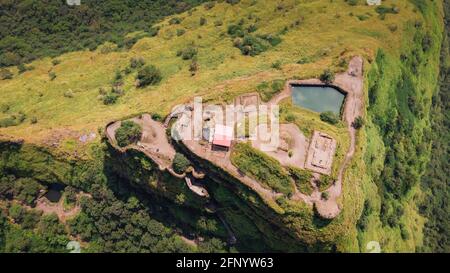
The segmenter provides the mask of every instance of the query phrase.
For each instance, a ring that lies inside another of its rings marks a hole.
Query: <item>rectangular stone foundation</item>
[[[308,152],[305,168],[318,173],[329,175],[331,174],[332,164],[336,149],[336,140],[330,136],[324,133],[318,131],[314,131],[313,137],[312,137]]]

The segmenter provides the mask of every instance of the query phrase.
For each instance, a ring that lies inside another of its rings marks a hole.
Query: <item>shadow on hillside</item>
[[[194,239],[199,236],[203,237],[207,236],[220,237],[216,234],[205,234],[200,232],[196,226],[196,219],[203,217],[216,220],[217,224],[221,225],[220,219],[211,214],[189,207],[176,204],[174,201],[153,192],[149,188],[145,189],[145,184],[152,180],[152,177],[142,170],[143,166],[136,160],[138,156],[129,150],[125,155],[120,153],[107,144],[108,149],[105,153],[103,171],[107,179],[107,186],[114,194],[116,198],[126,203],[130,197],[136,197],[149,213],[152,219],[159,221],[166,226],[171,228],[181,235],[189,239]],[[169,174],[157,171],[156,178],[157,180],[161,179],[167,181],[172,179]],[[129,181],[131,176],[134,181]],[[226,237],[221,239],[226,242]],[[185,220],[191,220],[190,224]]]

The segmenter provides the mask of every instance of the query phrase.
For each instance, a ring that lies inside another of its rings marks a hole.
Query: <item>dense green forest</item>
[[[0,66],[10,66],[29,62],[34,59],[46,56],[56,56],[66,52],[87,49],[93,49],[106,41],[112,41],[120,47],[131,47],[140,38],[147,35],[156,35],[157,30],[152,28],[152,24],[166,16],[176,13],[180,13],[205,1],[201,0],[186,0],[182,1],[172,0],[137,1],[125,0],[81,0],[81,6],[69,6],[65,0],[33,0],[29,1],[13,0],[1,0],[0,5]],[[140,35],[131,37],[125,35],[136,30],[143,31]]]
[[[440,70],[440,87],[433,98],[432,117],[432,134],[433,142],[431,156],[426,172],[422,179],[422,187],[426,195],[420,207],[421,212],[428,220],[425,226],[424,233],[424,245],[421,250],[427,252],[450,252],[450,217],[448,212],[450,211],[450,193],[449,189],[450,181],[448,174],[450,167],[449,161],[450,125],[450,59],[449,50],[450,20],[448,16],[450,13],[450,1],[446,1],[445,10],[447,16],[445,22],[446,26],[444,39],[442,44]]]
[[[430,251],[448,251],[448,124],[445,120],[448,102],[448,83],[448,64],[447,57],[448,47],[446,38],[441,51],[442,38],[436,30],[438,24],[431,13],[434,5],[428,5],[423,1],[412,1],[427,20],[410,21],[405,28],[415,39],[405,42],[398,56],[393,56],[380,49],[377,53],[374,64],[368,74],[368,149],[365,156],[366,165],[371,179],[376,185],[380,206],[374,202],[374,198],[369,198],[365,201],[362,215],[357,226],[361,232],[369,229],[369,215],[376,214],[382,226],[381,235],[393,230],[404,241],[415,238],[414,231],[418,229],[411,213],[411,207],[419,207],[427,222],[424,231],[424,247],[415,250]],[[439,64],[440,70],[441,87],[438,93],[436,84]],[[422,200],[422,194],[416,189],[421,186],[424,191],[425,200]],[[440,61],[435,57],[442,55]]]
[[[163,198],[140,191],[130,186],[130,182],[119,177],[111,171],[112,167],[106,167],[104,158],[106,150],[99,146],[94,152],[96,164],[71,164],[56,161],[44,152],[30,146],[22,147],[4,143],[0,143],[0,226],[0,252],[67,252],[66,246],[68,242],[74,239],[89,246],[83,246],[83,252],[222,252],[228,250],[223,239],[203,234],[204,240],[195,246],[186,243],[181,237],[180,227],[189,234],[198,234],[199,230],[217,230],[217,221],[207,217],[195,217],[193,212],[173,204]],[[73,189],[85,192],[84,196],[79,197],[81,212],[74,218],[62,223],[55,214],[42,215],[42,211],[34,208],[39,192],[58,180],[58,175],[62,175],[67,186],[63,192],[67,202],[67,193]],[[179,222],[173,213],[190,217],[194,223],[189,227]],[[157,198],[159,202],[151,202]]]

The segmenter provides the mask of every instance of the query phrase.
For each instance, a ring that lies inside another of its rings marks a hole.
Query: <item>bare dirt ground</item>
[[[308,140],[303,134],[297,126],[293,124],[280,124],[280,137],[283,138],[283,135],[287,135],[291,143],[287,143],[288,149],[280,149],[280,148],[275,151],[264,152],[275,158],[284,166],[293,166],[301,168],[304,168],[308,146],[309,146]],[[252,141],[252,146],[258,150],[261,146],[261,141],[258,137],[258,139]],[[293,154],[289,157],[289,151]]]
[[[166,134],[166,128],[160,123],[153,120],[149,114],[143,114],[141,118],[133,118],[132,120],[136,123],[142,126],[142,134],[141,141],[136,145],[130,145],[134,148],[142,151],[154,161],[163,169],[170,167],[176,152],[172,145],[168,142]],[[121,121],[116,121],[116,122],[109,124],[106,129],[106,134],[110,142],[118,149],[123,151],[126,149],[118,147],[115,137],[115,132],[121,125]]]
[[[48,199],[44,197],[40,197],[36,202],[36,204],[35,209],[40,210],[45,214],[56,214],[61,222],[65,223],[68,220],[76,216],[81,210],[81,208],[78,201],[79,201],[82,196],[90,196],[90,195],[83,193],[78,193],[77,196],[77,201],[74,207],[68,210],[64,210],[64,198],[61,198],[58,203],[51,203]]]
[[[143,114],[141,119],[135,118],[132,120],[134,121],[142,126],[143,134],[140,143],[138,143],[145,151],[154,155],[156,161],[162,166],[167,168],[167,167],[171,166],[173,158],[175,157],[175,150],[170,144],[167,139],[166,133],[166,129],[162,124],[158,122],[153,120],[149,114]]]

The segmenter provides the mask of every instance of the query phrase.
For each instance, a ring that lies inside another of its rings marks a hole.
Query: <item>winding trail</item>
[[[175,149],[168,141],[166,133],[166,127],[162,124],[152,119],[149,114],[143,114],[140,118],[137,117],[130,119],[134,122],[142,126],[142,136],[140,140],[137,144],[133,144],[120,148],[115,137],[116,130],[121,126],[121,121],[116,121],[109,123],[106,127],[105,133],[110,144],[117,150],[122,153],[124,153],[130,149],[134,149],[143,153],[158,165],[159,171],[166,171],[176,178],[183,179],[190,190],[201,197],[209,197],[207,190],[203,187],[199,185],[194,185],[189,177],[186,176],[187,173],[179,174],[174,171],[172,167],[172,163],[176,153]],[[204,175],[196,172],[194,168],[190,168],[190,171],[195,178],[202,179]]]

